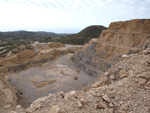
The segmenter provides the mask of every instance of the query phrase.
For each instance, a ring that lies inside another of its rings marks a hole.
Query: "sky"
[[[59,33],[76,33],[88,26],[93,25],[102,25],[108,27],[111,22],[119,21],[123,21],[133,19],[137,19],[150,18],[150,0],[0,0],[0,31],[14,31],[18,30],[37,31],[45,31]]]

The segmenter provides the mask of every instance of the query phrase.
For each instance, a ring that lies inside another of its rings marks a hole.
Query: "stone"
[[[111,67],[109,71],[111,74],[115,74],[117,71],[117,70],[114,66],[112,67]]]
[[[146,66],[150,66],[150,61],[147,61]]]
[[[95,83],[92,85],[92,88],[96,88],[101,87],[103,86],[101,82],[99,81]]]
[[[110,103],[111,101],[111,99],[106,95],[102,96],[102,97],[105,101]]]
[[[114,107],[114,104],[110,103],[109,105],[111,108]]]
[[[147,53],[150,54],[150,48],[147,48]]]
[[[146,84],[146,85],[150,87],[150,79]]]
[[[134,72],[131,70],[130,70],[127,72],[129,77],[133,77],[134,76]]]
[[[122,58],[128,58],[130,56],[126,55],[122,55]]]
[[[21,109],[21,105],[17,105],[16,108],[17,109]]]
[[[89,93],[94,96],[97,96],[97,93],[94,91],[90,91]]]
[[[107,72],[105,72],[104,76],[108,76],[110,74]]]
[[[54,97],[55,95],[50,93],[48,96],[50,98]]]
[[[129,77],[128,76],[128,75],[126,71],[125,70],[121,70],[119,73],[119,78]]]
[[[121,104],[120,109],[123,110],[127,110],[128,106],[124,104]]]
[[[57,94],[63,97],[66,96],[64,95],[66,94],[62,91]]]
[[[146,84],[145,88],[148,89],[150,89],[150,79]]]
[[[112,108],[107,110],[109,111],[106,113],[114,113],[114,109]]]
[[[142,85],[147,82],[147,80],[143,78],[139,78],[138,80],[138,84],[141,85]]]
[[[142,73],[142,74],[138,76],[141,78],[148,79],[149,78],[147,74],[146,73]]]
[[[8,109],[12,106],[9,104],[8,104],[4,106],[4,109]]]
[[[75,97],[77,97],[76,91],[71,91],[71,95]]]
[[[99,91],[96,95],[97,97],[101,97],[102,95],[101,91],[100,93]]]
[[[65,101],[72,100],[76,100],[76,98],[72,95],[71,95],[70,91],[69,93],[66,93],[64,97]]]
[[[64,112],[63,112],[59,106],[55,105],[53,106],[52,106],[49,113],[66,113]]]
[[[98,108],[98,104],[94,104],[94,108],[97,109]]]
[[[147,54],[149,52],[146,50],[141,51],[145,54]]]
[[[88,100],[84,98],[82,98],[81,97],[80,102],[84,105],[88,103]]]
[[[81,108],[83,107],[82,103],[79,101],[78,102],[78,107]]]
[[[115,78],[115,74],[111,74],[110,77],[110,79],[114,80]]]
[[[85,91],[76,91],[76,95],[75,93],[76,98],[79,97],[85,97]]]
[[[97,108],[102,109],[103,109],[107,108],[107,104],[103,103],[105,102],[100,101],[97,106]]]
[[[109,93],[107,94],[109,98],[114,98],[116,95],[116,93],[112,92],[113,93]]]
[[[148,54],[150,54],[150,48],[146,48],[148,49],[142,51],[143,53],[147,55]]]

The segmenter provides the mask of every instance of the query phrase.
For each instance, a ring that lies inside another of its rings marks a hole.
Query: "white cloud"
[[[118,0],[65,0],[0,0],[0,16],[1,14],[0,23],[0,30],[6,30],[9,28],[16,28],[20,29],[33,28],[73,28],[81,28],[94,24],[101,24],[107,26],[110,22],[119,20],[123,20],[135,18],[150,18],[149,11],[150,13],[150,0]]]

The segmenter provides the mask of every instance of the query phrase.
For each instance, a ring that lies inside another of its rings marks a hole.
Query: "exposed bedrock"
[[[122,22],[112,22],[107,30],[103,30],[101,34],[98,39],[93,39],[87,44],[85,46],[82,50],[77,52],[72,58],[72,60],[74,63],[76,65],[87,72],[88,73],[92,75],[97,75],[105,71],[109,68],[110,68],[112,64],[116,63],[118,60],[122,58],[122,55],[127,55],[138,52],[146,48],[145,44],[147,39],[150,38],[150,19],[135,19],[137,20],[133,20]]]

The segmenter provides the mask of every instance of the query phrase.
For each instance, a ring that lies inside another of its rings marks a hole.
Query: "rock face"
[[[122,58],[122,54],[123,55],[125,56],[126,54],[130,55],[130,54],[138,52],[144,49],[144,43],[150,36],[150,20],[148,19],[143,19],[141,20],[133,20],[122,22],[117,22],[111,23],[108,29],[103,31],[98,39],[92,39],[84,48],[84,49],[76,53],[72,58],[72,59],[76,65],[82,69],[87,71],[89,74],[94,75],[101,73],[101,71],[105,71],[109,68],[120,59]]]

